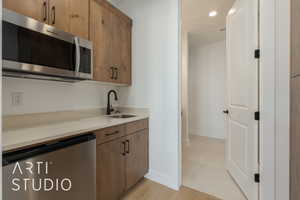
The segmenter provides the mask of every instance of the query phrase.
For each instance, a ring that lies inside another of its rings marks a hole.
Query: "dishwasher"
[[[59,141],[54,143],[8,153],[4,153],[2,162],[3,172],[3,192],[2,196],[4,200],[96,200],[96,144],[95,135],[91,134],[86,134],[84,135]]]

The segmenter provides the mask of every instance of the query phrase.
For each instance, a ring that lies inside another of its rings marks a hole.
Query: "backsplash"
[[[2,86],[3,84],[3,111],[2,115],[13,115],[33,113],[51,112],[60,111],[84,109],[104,107],[106,106],[107,98],[107,92],[111,89],[120,90],[120,88],[112,86],[103,85],[100,83],[89,81],[74,83],[70,83],[46,81],[3,77]]]

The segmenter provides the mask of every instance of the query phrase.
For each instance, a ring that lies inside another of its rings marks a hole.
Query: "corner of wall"
[[[153,170],[150,169],[148,174],[145,177],[153,181],[166,186],[167,187],[174,190],[179,191],[180,187],[180,186],[179,182],[175,179],[167,175],[161,173],[157,171]]]

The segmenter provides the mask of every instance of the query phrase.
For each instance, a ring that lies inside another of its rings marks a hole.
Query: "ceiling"
[[[225,28],[226,22],[226,16],[231,7],[232,7],[235,0],[182,0],[182,11],[183,29],[188,32],[192,41],[197,40],[204,44],[225,39],[225,32],[219,30]],[[209,17],[209,12],[217,10],[218,15],[214,17]]]

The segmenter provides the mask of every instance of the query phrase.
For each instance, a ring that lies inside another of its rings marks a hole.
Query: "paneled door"
[[[229,172],[249,200],[258,200],[258,189],[259,185],[254,181],[254,174],[259,173],[258,158],[258,140],[259,122],[255,120],[255,114],[259,109],[259,60],[255,58],[254,53],[258,46],[258,0],[237,0],[227,17],[227,62],[228,84],[228,106],[229,110],[228,115],[227,159],[227,168]]]

